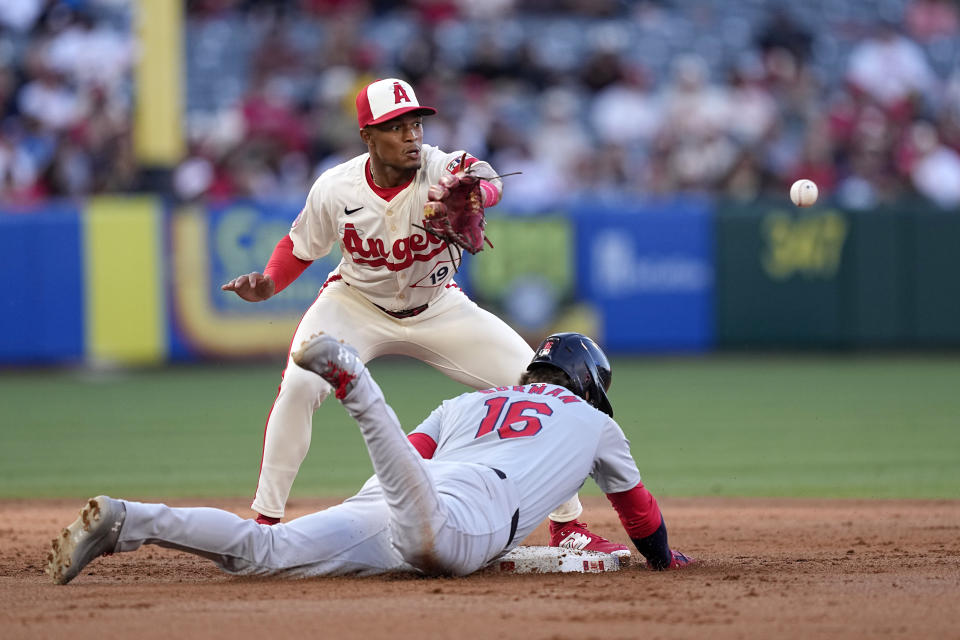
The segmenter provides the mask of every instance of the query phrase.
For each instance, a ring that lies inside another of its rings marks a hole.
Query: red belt
[[[414,308],[404,310],[396,311],[389,310],[379,305],[375,305],[385,313],[395,318],[402,319],[417,316],[428,308],[428,304],[424,304]]]

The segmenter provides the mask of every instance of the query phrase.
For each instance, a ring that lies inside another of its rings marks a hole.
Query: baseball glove
[[[471,167],[465,167],[467,153],[464,153],[453,173],[443,175],[437,184],[430,187],[427,201],[424,207],[425,230],[435,236],[472,254],[482,251],[484,242],[494,247],[484,235],[485,224],[483,198],[480,186],[480,178],[471,172]]]

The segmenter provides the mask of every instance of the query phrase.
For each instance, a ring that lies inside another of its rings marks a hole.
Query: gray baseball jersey
[[[126,501],[126,518],[116,550],[132,551],[147,543],[173,547],[206,556],[230,573],[305,576],[354,574],[369,575],[393,571],[435,571],[464,575],[481,568],[521,542],[553,508],[578,489],[589,474],[606,493],[628,491],[641,481],[623,432],[615,422],[563,388],[549,385],[500,388],[466,394],[444,403],[416,429],[439,443],[432,460],[423,460],[409,442],[375,382],[366,372],[343,404],[358,423],[378,475],[370,479],[357,495],[334,507],[271,528],[217,509],[180,509]]]
[[[523,386],[501,387],[465,394],[442,403],[415,431],[427,435],[438,444],[432,459],[438,462],[475,462],[501,470],[518,490],[520,518],[516,537],[521,540],[534,529],[551,510],[578,491],[587,476],[591,476],[605,494],[630,490],[640,482],[641,478],[624,433],[616,422],[564,388],[554,385],[533,384]]]

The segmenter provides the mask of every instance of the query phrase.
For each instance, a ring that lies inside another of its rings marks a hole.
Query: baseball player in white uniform
[[[549,512],[592,477],[608,496],[632,540],[652,570],[677,569],[695,561],[669,548],[666,526],[656,501],[643,485],[626,438],[614,419],[605,393],[610,381],[609,361],[593,341],[579,333],[563,333],[545,339],[517,385],[489,388],[445,401],[412,433],[435,444],[431,459],[426,459],[411,445],[381,391],[354,350],[326,334],[308,340],[292,357],[308,372],[341,389],[344,408],[357,420],[376,473],[355,496],[334,507],[271,527],[211,508],[178,508],[98,497],[90,500],[77,519],[53,541],[46,568],[56,583],[69,583],[91,560],[105,553],[137,550],[144,543],[181,549],[211,559],[226,572],[237,574],[267,574],[303,577],[326,575],[369,575],[396,571],[438,575],[467,575],[491,563],[523,540]],[[567,472],[558,478],[555,471],[559,462]]]
[[[533,353],[525,341],[502,320],[477,306],[459,288],[452,277],[460,265],[459,253],[424,230],[423,212],[430,187],[444,174],[454,172],[464,151],[449,153],[422,143],[422,118],[437,111],[419,103],[412,87],[403,80],[390,78],[370,83],[356,98],[359,132],[369,151],[323,173],[315,182],[288,235],[279,241],[264,271],[240,276],[222,286],[249,301],[263,301],[282,291],[315,260],[324,256],[338,243],[343,257],[300,322],[291,344],[298,345],[319,330],[338,336],[356,348],[364,363],[384,354],[404,355],[420,359],[455,380],[476,389],[515,383]],[[290,491],[311,442],[312,415],[332,389],[326,381],[296,366],[289,356],[278,394],[267,420],[258,486],[252,506],[260,523],[273,524],[281,520]],[[627,549],[589,532],[577,519],[583,509],[575,493],[551,515],[551,544],[599,551],[628,553]],[[466,156],[466,163],[479,177],[485,206],[493,206],[501,199],[502,183],[488,163]]]

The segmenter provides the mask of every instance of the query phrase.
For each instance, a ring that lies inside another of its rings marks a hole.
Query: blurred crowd
[[[790,4],[773,0],[406,0],[187,0],[185,160],[171,172],[170,194],[182,200],[246,197],[300,200],[320,171],[361,152],[352,100],[359,88],[374,78],[398,75],[412,81],[422,102],[440,110],[425,122],[425,142],[450,150],[462,148],[491,161],[500,173],[523,171],[507,181],[504,204],[514,210],[541,210],[574,197],[635,200],[682,192],[702,193],[749,201],[771,192],[781,196],[801,176],[817,182],[823,195],[846,207],[869,208],[917,194],[944,208],[960,207],[960,7],[957,0],[812,0]],[[0,4],[0,201],[24,201],[32,198],[137,189],[139,168],[131,152],[133,38],[130,31],[132,7],[123,0],[3,0]]]
[[[0,201],[10,204],[31,203],[49,197],[72,196],[131,189],[136,183],[138,170],[131,144],[133,97],[131,66],[133,62],[134,46],[126,3],[115,0],[1,0],[0,5]]]

